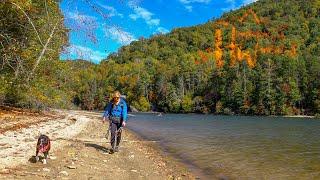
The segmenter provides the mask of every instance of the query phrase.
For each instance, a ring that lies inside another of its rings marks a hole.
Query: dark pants
[[[118,131],[121,126],[121,123],[119,123],[111,122],[111,147],[114,148],[119,146],[121,139],[121,131]],[[115,143],[115,140],[116,132],[118,132],[117,137],[116,147],[115,145],[114,147]]]

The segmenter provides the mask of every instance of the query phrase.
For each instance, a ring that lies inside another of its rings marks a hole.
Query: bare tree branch
[[[44,45],[41,39],[37,30],[34,25],[32,20],[31,19],[27,14],[20,6],[13,2],[8,2],[14,5],[22,11],[23,13],[27,18],[29,22],[32,26],[34,30],[37,35],[38,39],[42,46],[44,46]]]
[[[34,65],[34,66],[30,74],[32,75],[39,64],[42,58],[43,57],[48,45],[50,42],[56,29],[58,25],[59,21],[57,21],[52,31],[51,32],[51,33],[49,37],[46,42],[46,43],[43,48],[35,64]]]
[[[4,35],[0,33],[0,37],[1,35],[5,40],[6,38],[7,43],[8,42],[8,38]]]

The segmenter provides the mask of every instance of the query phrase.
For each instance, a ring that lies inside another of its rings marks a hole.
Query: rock
[[[72,169],[76,169],[76,167],[71,165],[72,166],[67,166],[67,168]]]
[[[68,172],[64,171],[62,171],[58,173],[66,176],[68,176]]]
[[[78,121],[77,120],[76,118],[72,117],[68,119],[74,122]]]
[[[54,156],[50,156],[50,159],[53,160],[57,159],[58,158]]]
[[[227,180],[230,179],[226,176],[222,174],[219,174],[218,177],[219,180]]]
[[[3,169],[2,171],[1,169],[1,174],[9,174],[10,172],[11,171],[7,169]]]
[[[50,172],[50,169],[46,168],[41,169],[46,172]]]
[[[9,148],[5,146],[1,146],[0,144],[0,150],[7,149]],[[5,157],[5,156],[4,155],[4,157]]]
[[[24,141],[27,142],[31,142],[35,141],[35,139],[29,138],[25,138]]]

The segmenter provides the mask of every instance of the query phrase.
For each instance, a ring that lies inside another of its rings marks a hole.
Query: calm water
[[[232,179],[320,179],[320,120],[315,120],[299,118],[261,117],[227,116],[168,114],[161,116],[154,114],[135,114],[135,116],[130,118],[128,128],[141,135],[142,137],[158,141],[161,145],[168,153],[180,158],[185,162],[206,174],[208,178],[226,177]]]

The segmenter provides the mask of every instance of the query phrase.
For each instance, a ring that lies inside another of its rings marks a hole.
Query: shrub
[[[181,104],[182,106],[182,108],[183,112],[188,113],[188,112],[192,112],[193,104],[192,105],[192,100],[190,96],[184,96]]]

